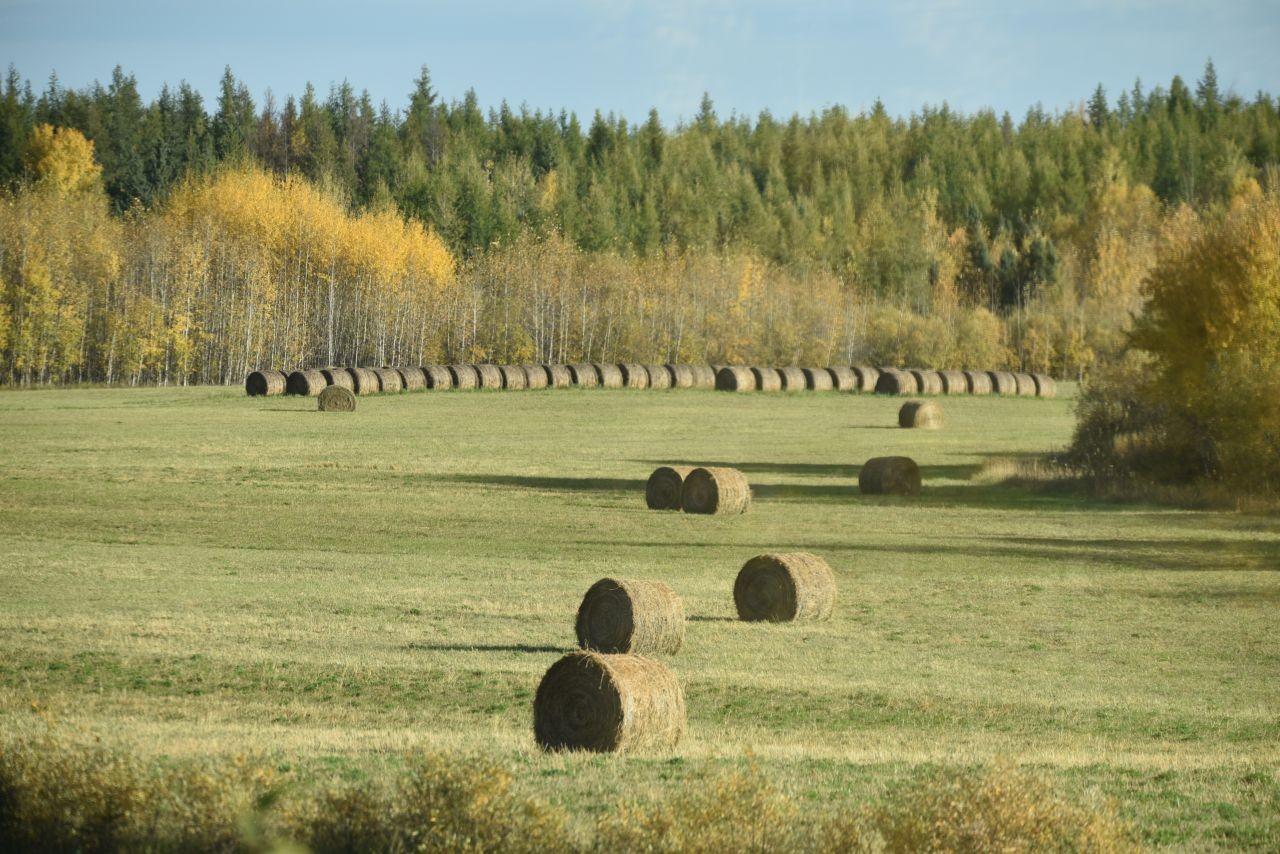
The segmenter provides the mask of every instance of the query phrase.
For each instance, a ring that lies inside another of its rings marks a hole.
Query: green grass
[[[247,398],[233,389],[8,391],[0,401],[0,728],[11,734],[31,728],[32,707],[60,728],[148,754],[180,758],[264,752],[302,769],[338,768],[350,777],[391,773],[402,750],[418,746],[485,755],[518,768],[519,786],[586,816],[608,809],[621,797],[657,798],[669,785],[754,761],[778,786],[813,804],[869,802],[922,767],[976,765],[1004,758],[1039,769],[1072,794],[1113,796],[1147,842],[1183,848],[1280,846],[1280,519],[1114,503],[990,483],[977,476],[988,459],[1042,453],[1065,445],[1073,426],[1070,400],[944,398],[947,428],[936,433],[896,429],[897,401],[866,396],[583,391],[415,394],[361,399],[353,415],[315,413],[313,400]],[[690,734],[675,757],[541,756],[531,740],[531,698],[543,671],[574,642],[573,616],[587,586],[606,575],[667,580],[683,597],[690,620],[685,648],[672,662],[687,689]],[[735,622],[731,584],[744,560],[764,550],[809,550],[825,557],[838,574],[837,614],[829,623],[801,627]],[[728,519],[646,511],[642,485],[654,466],[677,462],[729,464],[746,471],[756,495],[750,514]],[[860,463],[881,454],[909,454],[922,465],[926,492],[918,499],[861,497],[855,485]]]

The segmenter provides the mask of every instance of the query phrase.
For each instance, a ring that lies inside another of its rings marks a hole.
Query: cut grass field
[[[303,771],[337,768],[348,777],[394,773],[395,757],[413,746],[458,751],[511,764],[521,789],[591,817],[623,798],[657,798],[671,786],[750,763],[804,804],[867,803],[921,768],[1010,761],[1037,769],[1071,795],[1112,798],[1145,843],[1191,848],[1280,845],[1280,519],[1114,503],[993,483],[979,475],[987,461],[1060,449],[1072,432],[1071,399],[944,398],[946,430],[897,429],[897,399],[831,394],[776,395],[588,390],[422,393],[361,398],[356,413],[316,413],[314,399],[248,398],[232,388],[3,392],[0,407],[0,732],[17,736],[50,719],[63,731],[141,753],[181,759],[261,752]],[[686,689],[690,729],[676,756],[545,756],[533,746],[531,700],[543,671],[574,644],[574,616],[585,590],[603,576],[667,581],[683,598],[689,621],[685,647],[671,661]],[[830,622],[792,626],[737,622],[731,589],[744,560],[763,551],[814,551],[832,564],[840,590]],[[746,516],[696,516],[645,509],[645,479],[658,464],[733,465],[751,478],[755,501]],[[925,492],[916,499],[860,496],[858,466],[872,456],[901,454],[921,463]]]

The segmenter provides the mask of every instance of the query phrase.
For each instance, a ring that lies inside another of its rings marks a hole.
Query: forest
[[[345,81],[321,95],[312,86],[280,103],[268,92],[259,103],[228,68],[212,105],[185,82],[144,103],[135,79],[117,66],[108,82],[71,91],[52,77],[40,93],[11,66],[0,98],[0,381],[12,384],[87,382],[180,384],[238,382],[252,367],[450,361],[762,361],[780,364],[860,362],[1038,370],[1073,379],[1118,356],[1161,252],[1186,237],[1193,223],[1224,218],[1233,201],[1280,185],[1280,103],[1266,92],[1247,97],[1221,90],[1211,61],[1198,81],[1093,94],[1054,113],[1035,105],[1022,118],[932,106],[895,118],[879,102],[859,113],[835,105],[811,116],[719,116],[709,96],[691,121],[670,125],[653,111],[640,123],[599,111],[590,119],[502,105],[485,113],[473,91],[450,103],[438,96],[425,66],[403,105],[376,104]]]

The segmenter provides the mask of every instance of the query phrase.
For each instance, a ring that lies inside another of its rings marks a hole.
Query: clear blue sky
[[[309,79],[322,94],[343,78],[394,108],[403,107],[421,64],[429,65],[435,86],[446,100],[457,100],[472,86],[486,108],[505,100],[514,106],[573,110],[587,118],[598,108],[638,122],[655,106],[668,124],[695,114],[703,91],[710,93],[720,114],[808,113],[838,102],[858,112],[880,98],[892,114],[904,115],[943,101],[966,112],[988,106],[1020,117],[1037,101],[1050,110],[1071,108],[1102,82],[1111,100],[1140,76],[1148,89],[1180,73],[1192,85],[1212,56],[1222,87],[1251,98],[1259,89],[1280,95],[1280,0],[1075,0],[1010,2],[950,0],[739,2],[708,0],[563,0],[518,2],[447,0],[443,2],[215,0],[194,4],[156,0],[0,0],[0,65],[12,64],[40,90],[55,69],[64,86],[77,88],[109,77],[116,63],[136,76],[144,98],[152,98],[163,82],[189,81],[214,104],[217,80],[228,63],[259,101],[269,87],[278,98],[300,93]]]

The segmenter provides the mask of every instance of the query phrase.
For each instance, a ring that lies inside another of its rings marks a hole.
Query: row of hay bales
[[[1056,384],[1047,374],[989,371],[930,370],[864,366],[810,367],[724,366],[717,369],[715,386],[718,390],[737,392],[855,391],[894,394],[994,394],[1051,397],[1056,396]]]

